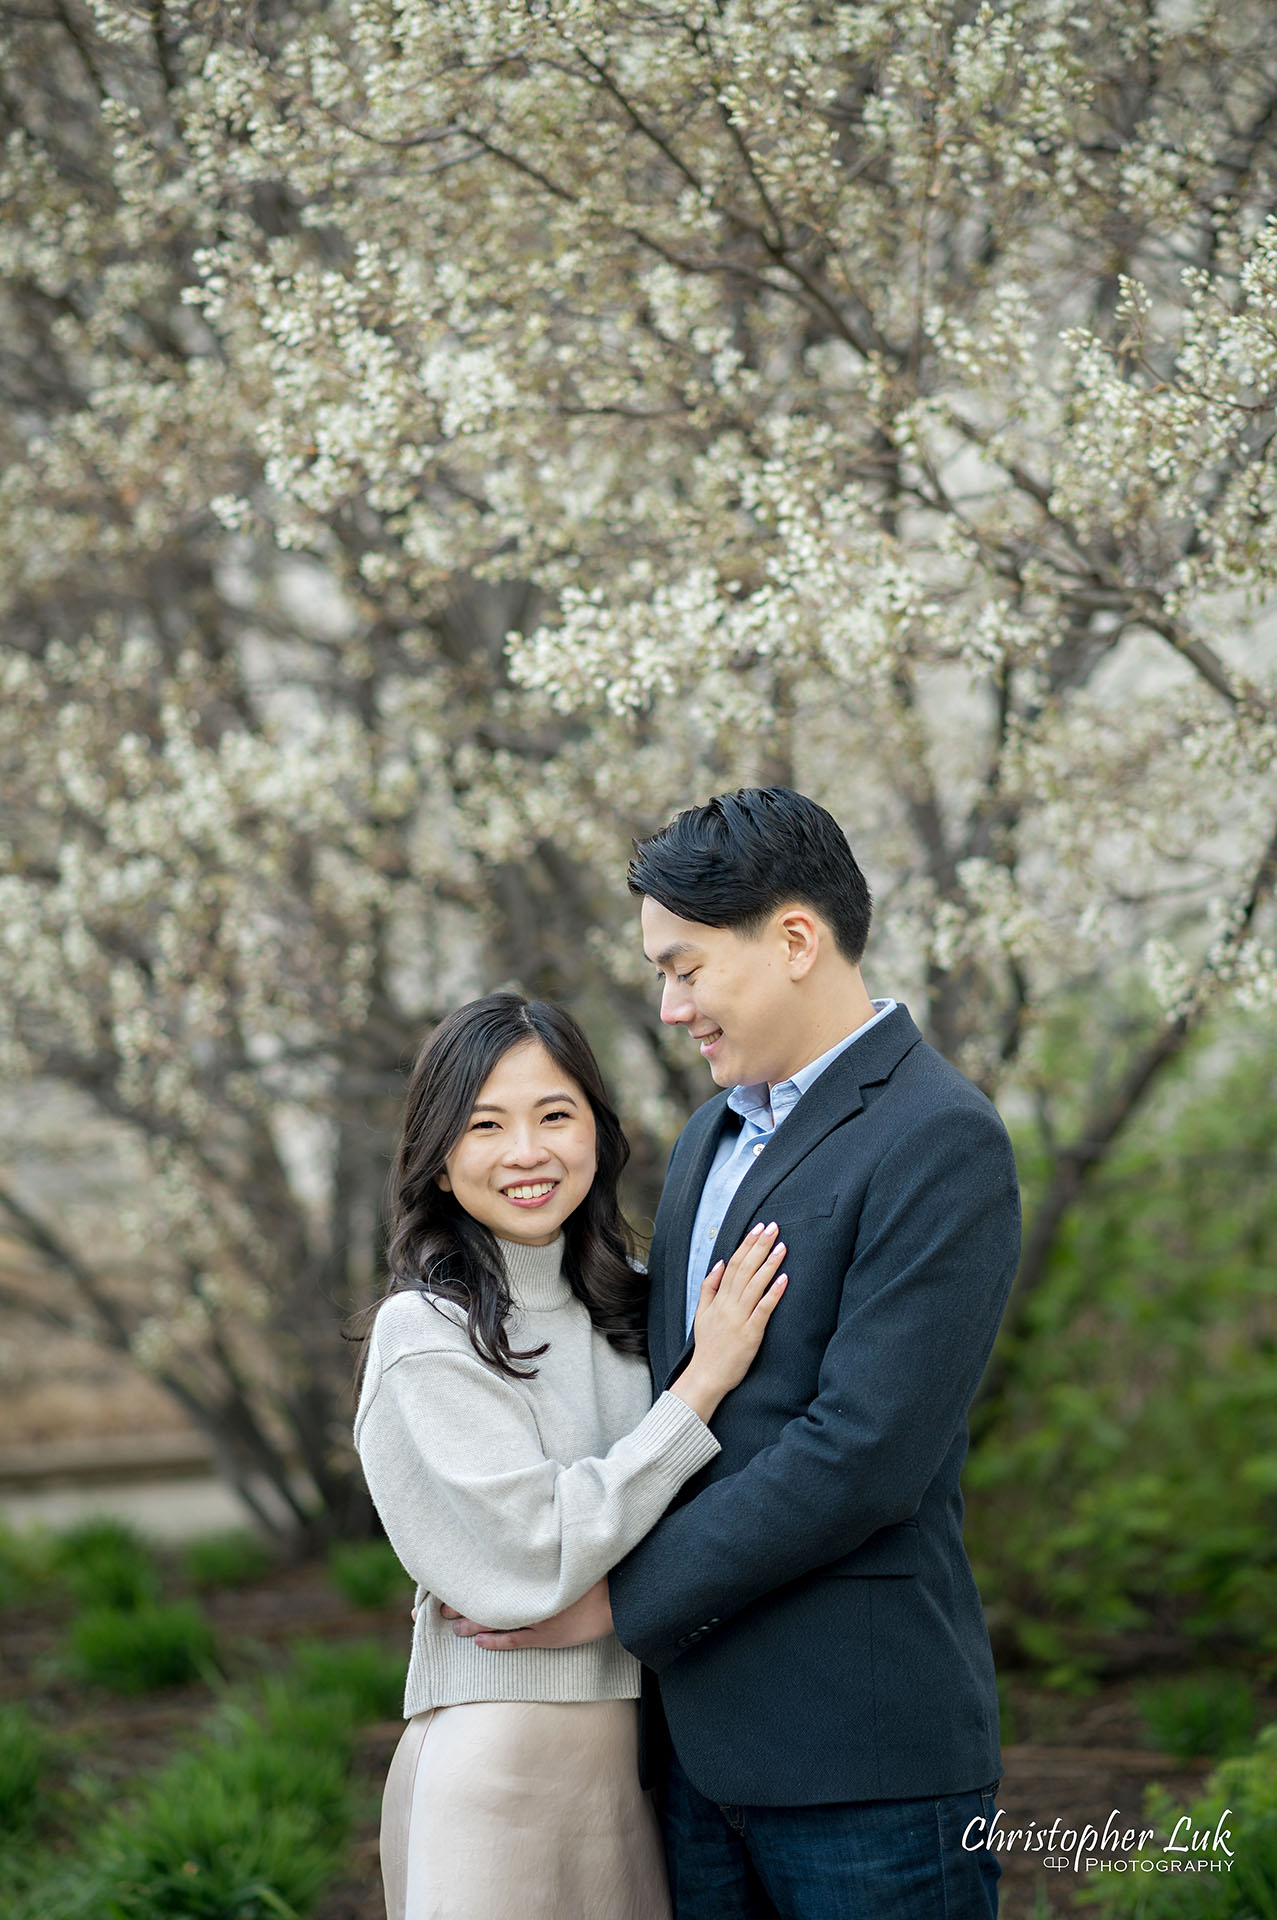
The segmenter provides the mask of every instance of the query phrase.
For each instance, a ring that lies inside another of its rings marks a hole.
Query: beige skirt
[[[391,1763],[383,1799],[381,1854],[388,1920],[669,1920],[670,1908],[663,1855],[655,1815],[637,1780],[637,1702],[610,1700],[579,1703],[484,1702],[436,1708],[411,1718]]]

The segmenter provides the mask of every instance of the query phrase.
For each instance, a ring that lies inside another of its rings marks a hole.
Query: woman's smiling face
[[[460,1138],[447,1157],[438,1181],[467,1213],[505,1240],[548,1246],[589,1191],[597,1167],[594,1113],[583,1090],[557,1065],[540,1041],[529,1040],[505,1053],[481,1087]]]

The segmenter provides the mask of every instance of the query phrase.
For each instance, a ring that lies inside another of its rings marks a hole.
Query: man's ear
[[[795,906],[783,910],[779,916],[779,931],[785,944],[786,962],[792,979],[798,980],[806,977],[815,963],[821,944],[822,928],[815,915],[805,907]]]

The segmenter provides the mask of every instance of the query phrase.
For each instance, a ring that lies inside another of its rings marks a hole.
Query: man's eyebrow
[[[567,1101],[575,1106],[577,1098],[567,1089],[547,1094],[538,1098],[534,1105],[538,1107]],[[486,1112],[504,1113],[508,1110],[496,1103],[486,1102],[476,1102],[471,1109],[472,1113]]]
[[[687,941],[679,941],[671,944],[660,951],[650,963],[659,969],[673,961],[696,951],[694,944]]]

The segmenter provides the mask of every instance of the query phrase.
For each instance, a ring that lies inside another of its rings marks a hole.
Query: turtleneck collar
[[[574,1297],[561,1269],[565,1238],[561,1233],[549,1246],[538,1246],[513,1242],[498,1236],[497,1243],[501,1252],[513,1299],[524,1311],[546,1311],[560,1307]]]

